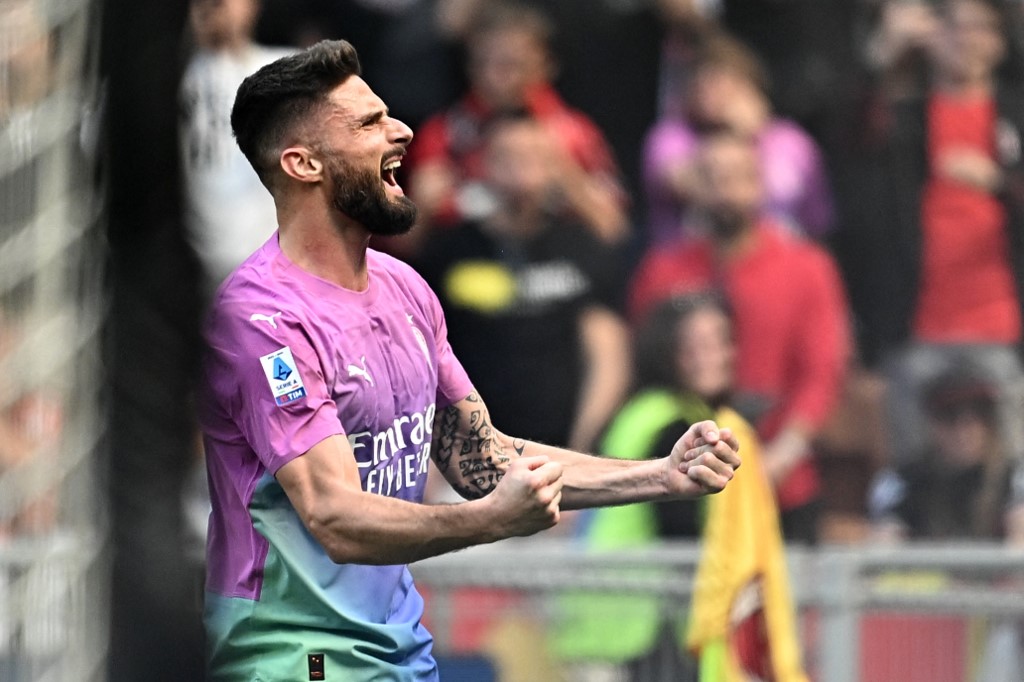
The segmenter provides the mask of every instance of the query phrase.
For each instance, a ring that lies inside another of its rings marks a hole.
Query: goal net
[[[88,0],[0,0],[0,681],[96,680],[102,677],[107,628],[103,504],[95,473],[103,422],[99,365],[102,310],[102,245],[99,239],[100,202],[94,180],[96,137],[89,108],[96,92],[94,9]]]

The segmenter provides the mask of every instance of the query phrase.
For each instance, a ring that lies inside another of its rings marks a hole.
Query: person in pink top
[[[648,239],[655,244],[678,239],[683,236],[678,227],[699,200],[700,183],[695,171],[696,156],[703,136],[723,130],[756,140],[763,187],[762,208],[780,225],[794,232],[820,238],[831,230],[834,216],[832,195],[821,151],[812,137],[793,121],[776,116],[771,109],[766,72],[754,54],[739,41],[723,34],[709,38],[697,53],[692,83],[687,94],[686,115],[664,117],[648,133],[644,142],[643,169],[648,205]]]
[[[372,235],[398,235],[412,227],[417,211],[395,178],[413,136],[362,78],[356,50],[346,41],[325,41],[263,67],[240,85],[230,119],[238,144],[276,201],[280,229],[224,282],[210,308],[199,404],[211,493],[205,610],[210,680],[438,680],[431,637],[422,624],[423,604],[405,564],[472,545],[536,533],[558,523],[562,509],[691,496],[723,489],[739,463],[736,438],[710,421],[698,423],[660,461],[630,462],[599,458],[504,435],[491,422],[488,409],[449,346],[443,313],[433,292],[409,265],[367,247]],[[448,505],[422,505],[429,461],[467,501]]]
[[[820,483],[811,448],[812,441],[838,402],[851,349],[847,307],[842,282],[830,255],[815,243],[780,229],[762,210],[762,184],[756,148],[748,138],[720,132],[706,139],[698,155],[697,170],[702,183],[702,232],[686,242],[652,248],[636,270],[630,293],[630,309],[634,321],[640,322],[654,305],[675,295],[708,289],[722,290],[734,311],[737,357],[735,402],[736,408],[756,426],[764,442],[764,462],[776,487],[786,539],[815,541]]]

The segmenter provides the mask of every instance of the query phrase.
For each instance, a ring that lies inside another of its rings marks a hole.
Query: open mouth
[[[401,166],[402,157],[393,157],[383,163],[381,170],[381,175],[382,179],[388,186],[400,189],[396,176],[397,169]]]

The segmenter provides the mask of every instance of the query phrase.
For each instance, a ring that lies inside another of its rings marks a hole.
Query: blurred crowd
[[[231,143],[227,117],[234,89],[245,74],[284,50],[339,36],[355,43],[366,79],[416,134],[398,178],[421,211],[413,233],[375,245],[415,264],[445,305],[451,342],[504,429],[547,442],[601,453],[603,436],[627,404],[651,385],[638,339],[658,308],[700,293],[720,297],[728,316],[727,386],[707,400],[713,411],[726,403],[755,428],[787,542],[1024,538],[1024,475],[1016,473],[1024,446],[1021,358],[1024,251],[1024,93],[1019,61],[1024,3],[992,0],[668,0],[652,1],[318,0],[192,0],[192,55],[182,87],[182,134],[193,243],[205,264],[211,288],[277,225],[264,192]],[[681,342],[664,366],[669,374],[688,361]],[[588,535],[585,517],[570,532]]]
[[[661,455],[688,421],[712,417],[751,427],[749,438],[782,536],[789,543],[992,540],[1024,545],[1024,59],[1024,0],[325,0],[191,0],[179,105],[179,133],[188,235],[204,271],[203,296],[275,231],[274,205],[233,141],[228,117],[236,88],[245,76],[280,55],[325,38],[346,38],[359,50],[365,79],[416,135],[397,178],[419,207],[419,222],[410,234],[374,245],[416,265],[444,303],[451,343],[503,431],[595,453],[634,458]],[[50,65],[61,44],[42,30],[32,2],[0,2],[4,26],[25,36],[0,55],[0,138],[14,172],[0,174],[0,235],[6,241],[38,211],[32,135],[57,76]],[[50,450],[60,430],[61,408],[45,395],[0,393],[0,474]],[[625,538],[702,537],[705,511],[683,505],[619,518],[575,514],[564,531],[599,547]],[[53,492],[46,490],[0,516],[0,543],[10,536],[50,532],[57,522]],[[24,325],[16,298],[0,300],[0,361],[20,347]],[[200,460],[186,510],[197,537],[206,531]]]

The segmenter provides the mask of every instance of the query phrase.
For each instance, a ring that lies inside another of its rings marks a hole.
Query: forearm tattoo
[[[511,444],[515,454],[508,453],[491,425],[486,407],[477,393],[473,392],[466,398],[466,402],[471,404],[468,409],[453,404],[438,414],[434,429],[432,453],[436,465],[457,492],[469,499],[479,498],[491,492],[503,476],[512,456],[521,456],[525,447],[525,441],[517,439]]]

